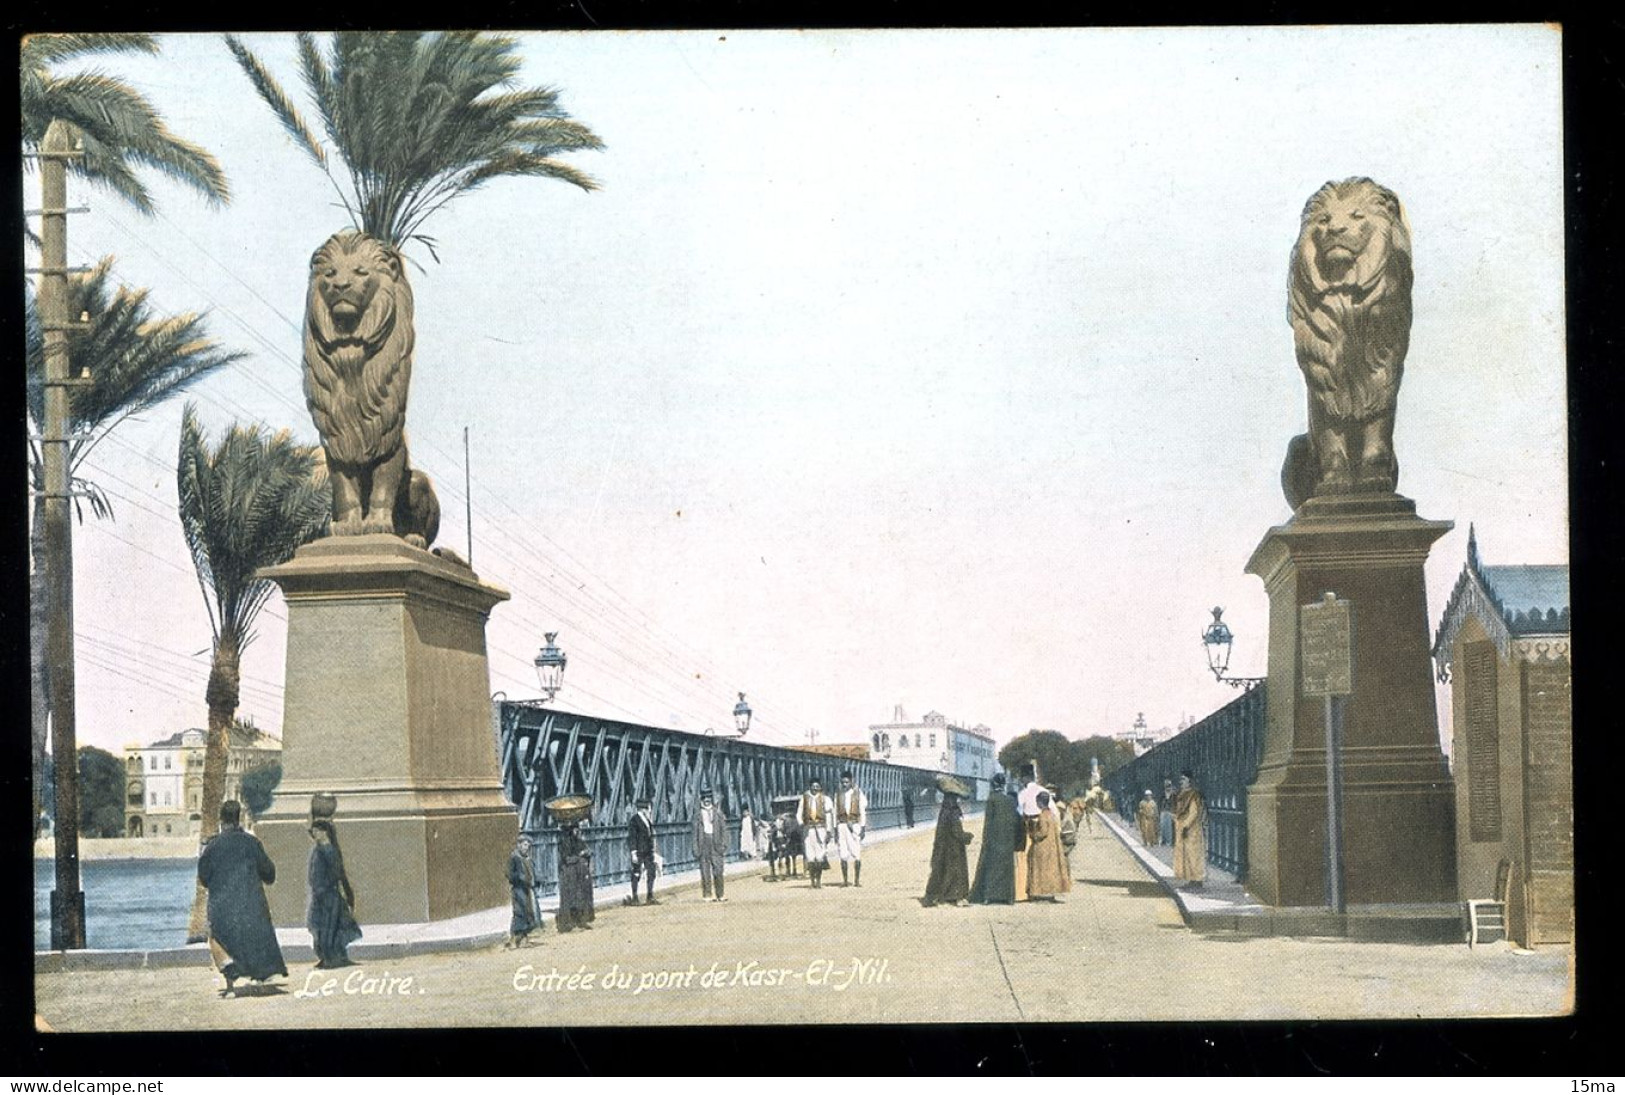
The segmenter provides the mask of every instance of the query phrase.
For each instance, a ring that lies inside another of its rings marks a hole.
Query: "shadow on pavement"
[[[1164,887],[1157,882],[1141,880],[1127,880],[1087,879],[1081,884],[1096,887],[1118,889],[1124,891],[1131,897],[1158,897],[1167,898],[1167,893]]]
[[[256,984],[239,984],[234,987],[234,993],[236,997],[256,997],[285,996],[289,994],[285,985],[268,983]]]

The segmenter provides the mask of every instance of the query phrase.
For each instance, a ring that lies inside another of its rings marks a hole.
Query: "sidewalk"
[[[1113,816],[1101,812],[1100,816],[1132,856],[1162,885],[1175,902],[1186,925],[1197,932],[1235,932],[1250,936],[1337,937],[1375,941],[1425,943],[1465,943],[1463,908],[1457,903],[1350,905],[1343,916],[1321,907],[1274,907],[1263,904],[1232,874],[1209,863],[1201,890],[1186,890],[1173,876],[1171,847],[1164,845],[1143,846],[1138,835]]]
[[[1187,1021],[1454,1018],[1560,1014],[1573,1007],[1573,949],[1559,946],[1522,957],[1501,946],[1419,946],[1338,938],[1302,939],[1191,931],[1165,890],[1115,835],[1098,826],[1080,842],[1072,860],[1077,884],[1058,903],[923,907],[934,829],[923,825],[874,842],[860,887],[811,889],[805,878],[769,885],[759,864],[734,867],[725,904],[703,903],[692,882],[661,889],[662,904],[625,909],[611,886],[591,932],[540,932],[522,952],[488,947],[372,962],[332,976],[290,959],[290,975],[222,999],[220,978],[208,967],[40,972],[34,979],[34,1007],[57,1032],[169,1030],[367,1030],[424,1027],[556,1027],[720,1024],[802,1028],[805,1024],[984,1023],[1175,1020]],[[1179,993],[1138,993],[1149,971],[1178,971]],[[571,985],[577,973],[597,983]]]
[[[512,909],[506,905],[458,917],[429,923],[393,924],[362,924],[363,938],[349,948],[349,955],[358,962],[394,960],[410,956],[483,950],[506,941]],[[211,959],[206,942],[172,948],[120,950],[35,951],[35,973],[121,969],[164,969],[211,965]],[[316,960],[308,931],[302,927],[277,928],[278,941],[286,961],[292,965]],[[631,893],[628,880],[623,873],[612,880],[598,880],[593,892],[596,911],[618,906]],[[658,894],[683,891],[700,885],[698,867],[661,875],[657,882]],[[923,824],[914,828],[900,827],[865,834],[863,845],[868,848],[931,829]],[[725,878],[766,873],[766,861],[755,859],[727,863]],[[557,914],[557,896],[539,901],[545,917]],[[967,825],[981,816],[966,814]]]

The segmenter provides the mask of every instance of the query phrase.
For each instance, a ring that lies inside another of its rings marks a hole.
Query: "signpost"
[[[1343,861],[1341,753],[1346,699],[1353,692],[1352,605],[1348,600],[1339,600],[1333,592],[1327,592],[1320,603],[1300,606],[1300,626],[1302,693],[1307,697],[1324,697],[1326,747],[1327,821],[1327,904],[1338,915],[1346,912]]]

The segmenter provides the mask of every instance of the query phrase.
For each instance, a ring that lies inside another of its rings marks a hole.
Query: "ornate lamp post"
[[[546,644],[537,655],[534,662],[543,694],[543,702],[551,702],[562,687],[562,678],[567,662],[567,656],[555,644],[557,632],[545,633]]]
[[[733,709],[733,716],[738,736],[743,737],[748,732],[752,714],[752,710],[746,701],[744,692],[738,692],[739,701]]]
[[[1203,632],[1202,640],[1210,669],[1217,680],[1235,687],[1248,690],[1263,682],[1265,678],[1228,676],[1228,665],[1234,641],[1233,631],[1222,620],[1223,608],[1215,606],[1212,610],[1213,620]]]

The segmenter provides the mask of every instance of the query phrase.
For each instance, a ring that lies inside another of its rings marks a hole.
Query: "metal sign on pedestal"
[[[1338,914],[1346,912],[1343,861],[1341,756],[1345,700],[1353,691],[1353,615],[1351,601],[1339,600],[1333,592],[1326,592],[1321,602],[1300,606],[1300,670],[1303,696],[1323,696],[1325,713],[1327,804],[1327,905]]]

